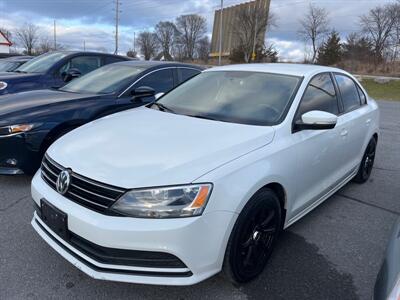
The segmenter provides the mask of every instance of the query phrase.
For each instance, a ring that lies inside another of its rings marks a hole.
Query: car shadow
[[[289,231],[284,231],[281,236],[266,269],[258,279],[240,288],[243,293],[247,295],[249,299],[358,299],[351,274],[345,274],[338,271],[332,263],[319,253],[318,247],[308,242],[301,236]]]

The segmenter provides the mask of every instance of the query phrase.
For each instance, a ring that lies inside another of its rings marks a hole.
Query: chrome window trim
[[[175,66],[173,67],[168,67],[162,68],[155,70],[152,71],[144,75],[138,79],[134,82],[120,94],[116,97],[119,98],[135,85],[137,83],[141,80],[150,75],[156,72],[169,69],[176,69],[179,67]]]

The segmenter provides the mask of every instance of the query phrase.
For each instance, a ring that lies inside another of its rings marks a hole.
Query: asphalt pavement
[[[136,299],[371,299],[375,279],[383,256],[390,230],[394,222],[400,215],[400,102],[379,101],[381,112],[381,131],[375,164],[370,181],[362,185],[350,183],[301,220],[284,232],[264,273],[256,280],[239,288],[233,286],[220,275],[215,276],[195,286],[179,287],[152,286],[98,281],[90,278],[67,262],[54,251],[35,233],[30,224],[33,212],[30,196],[30,178],[25,176],[13,177],[0,177],[0,299]]]

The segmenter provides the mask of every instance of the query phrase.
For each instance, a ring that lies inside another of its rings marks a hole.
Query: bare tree
[[[137,52],[132,49],[129,49],[126,54],[126,56],[134,58],[137,58]]]
[[[53,43],[50,41],[48,37],[43,37],[40,41],[38,45],[35,49],[35,54],[39,55],[42,54],[52,51],[54,47]]]
[[[173,46],[176,39],[177,31],[176,27],[174,23],[168,21],[164,22],[160,21],[155,27],[155,32],[163,53],[162,53],[165,60],[173,60],[172,55],[171,56]]]
[[[186,15],[179,16],[176,20],[176,26],[180,33],[180,40],[184,47],[185,52],[185,56],[190,59],[193,59],[194,57],[196,46],[198,41],[202,38],[206,31],[206,19],[200,15],[194,14]]]
[[[390,41],[391,37],[395,36],[398,32],[397,28],[400,27],[400,3],[394,4],[389,4],[382,6],[378,6],[370,10],[369,13],[360,17],[360,23],[363,33],[370,39],[373,44],[373,47],[375,59],[375,63],[376,63],[383,59],[385,50],[390,46]],[[393,43],[398,44],[398,39]]]
[[[310,4],[308,11],[304,18],[300,22],[302,28],[298,32],[301,37],[307,42],[311,42],[312,48],[312,55],[311,62],[314,63],[316,59],[319,47],[323,40],[329,32],[328,25],[329,27],[329,20],[327,11],[323,8],[315,6],[314,4]]]
[[[22,47],[25,49],[26,54],[31,55],[33,54],[33,51],[38,42],[39,38],[39,27],[31,23],[25,23],[23,26],[18,29],[17,30],[15,34],[17,39]]]
[[[208,58],[210,53],[210,41],[208,37],[209,36],[205,36],[199,40],[198,43],[197,48],[197,52],[199,59],[203,60],[204,62],[208,62]]]
[[[155,33],[148,31],[144,31],[139,34],[139,35],[137,39],[137,42],[140,48],[141,52],[144,56],[145,60],[149,60],[155,56],[158,48],[158,41]]]
[[[238,38],[239,43],[235,49],[237,53],[243,53],[245,62],[250,62],[251,58],[253,52],[257,52],[257,49],[264,48],[264,40],[265,32],[271,27],[276,26],[276,15],[266,10],[260,9],[255,5],[245,10],[241,10],[238,12],[232,25],[233,32]]]

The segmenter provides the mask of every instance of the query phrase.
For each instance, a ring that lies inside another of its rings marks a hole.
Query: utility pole
[[[56,20],[54,20],[54,24],[53,28],[54,32],[54,50],[58,49],[57,48],[57,44],[56,33]]]
[[[257,38],[258,16],[259,12],[258,7],[259,9],[258,5],[259,1],[256,0],[255,3],[255,10],[254,8],[255,16],[255,24],[254,35],[253,46],[252,57],[252,61],[254,62],[256,58],[256,46]]]
[[[119,23],[119,18],[120,10],[119,8],[120,4],[120,0],[115,0],[116,7],[115,10],[116,14],[115,19],[116,23],[115,24],[116,28],[115,29],[115,50],[114,54],[118,54],[118,45]]]
[[[85,53],[86,49],[86,44],[84,39],[83,41],[83,50]]]
[[[133,50],[136,54],[136,36],[135,38],[136,35],[134,31],[133,45]]]
[[[220,66],[222,62],[222,47],[223,29],[222,30],[223,22],[223,0],[221,0],[220,14],[219,39],[219,59],[218,61]]]

